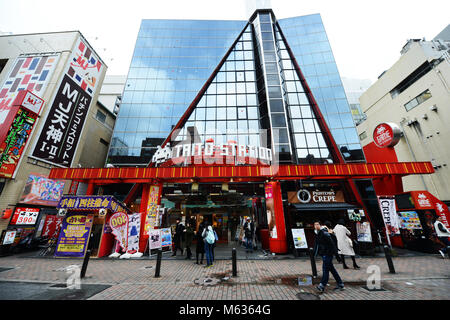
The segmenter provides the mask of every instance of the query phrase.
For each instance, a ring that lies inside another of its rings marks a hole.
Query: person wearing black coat
[[[324,291],[329,279],[329,273],[331,272],[336,281],[338,285],[336,289],[344,289],[344,284],[338,273],[332,263],[333,257],[338,251],[336,246],[333,241],[332,237],[328,231],[327,226],[322,226],[320,222],[316,221],[314,224],[315,234],[316,232],[315,247],[314,254],[319,254],[322,258],[323,262],[322,271],[322,278],[320,284],[316,287],[320,292],[324,292]]]
[[[205,226],[204,222],[201,222],[199,226],[198,230],[195,236],[196,242],[196,264],[199,264],[199,255],[201,255],[201,259],[200,264],[203,264],[203,260],[205,252],[204,246],[204,240],[202,236],[203,231],[205,227]]]
[[[185,228],[183,224],[180,221],[180,219],[177,219],[176,222],[177,223],[176,225],[174,237],[174,242],[175,246],[173,255],[171,256],[176,256],[178,249],[180,250],[182,255],[183,255],[183,246],[182,248],[183,233]]]

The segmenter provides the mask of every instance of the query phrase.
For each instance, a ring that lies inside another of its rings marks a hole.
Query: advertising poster
[[[37,221],[37,219],[39,215],[40,209],[38,208],[33,208],[17,207],[14,212],[14,214],[10,222],[11,225],[35,225]]]
[[[64,191],[65,181],[61,180],[53,180],[44,175],[33,173],[31,173],[28,178],[21,196],[19,202],[23,203],[56,207],[62,196]]]
[[[55,253],[55,256],[64,257],[83,257],[87,248],[91,228],[93,221],[93,215],[71,214],[66,216],[63,222],[57,245]]]
[[[76,45],[65,68],[64,75],[56,94],[53,100],[40,134],[31,156],[55,165],[66,167],[70,167],[80,138],[83,126],[95,92],[98,87],[99,79],[103,71],[103,65],[93,51],[81,37],[77,41]]]
[[[162,248],[161,235],[161,229],[151,229],[149,232],[149,247],[151,249],[149,250]]]
[[[42,98],[59,59],[59,55],[46,55],[44,56],[22,56],[17,58],[13,65],[9,74],[0,88],[0,126],[2,125],[11,110],[11,106],[18,93],[23,90],[27,90]]]
[[[135,253],[139,251],[139,243],[140,221],[140,216],[142,216],[138,213],[133,214],[128,216],[129,220],[128,228],[129,232],[128,237],[128,252],[131,254]]]
[[[147,207],[146,219],[145,223],[144,232],[146,234],[148,234],[149,230],[154,228],[157,224],[159,219],[158,220],[159,204],[158,206],[161,191],[160,186],[156,185],[151,185],[150,187],[148,204]]]
[[[275,216],[275,212],[273,194],[273,188],[272,184],[269,183],[265,185],[265,195],[266,203],[267,217],[269,232],[270,238],[277,238],[276,227]]]
[[[401,225],[400,228],[404,229],[413,230],[418,229],[416,230],[421,230],[422,228],[420,221],[420,220],[416,211],[406,211],[404,212],[399,212]]]
[[[61,227],[64,218],[57,215],[47,215],[44,224],[41,236],[44,237],[48,237],[49,239],[56,238],[58,237]]]
[[[367,242],[371,243],[372,241],[371,231],[369,222],[365,222],[361,223],[362,222],[357,222],[356,225],[357,237],[357,241],[360,242]]]
[[[172,245],[172,240],[171,229],[169,228],[163,228],[165,229],[160,229],[161,231],[161,246],[164,247],[171,247]]]
[[[298,249],[307,249],[308,247],[305,234],[304,229],[291,229],[295,248]]]
[[[4,141],[0,141],[0,177],[7,178],[12,178],[18,164],[34,125],[36,116],[29,111],[19,108],[11,126]]]
[[[396,211],[395,198],[385,198],[379,197],[379,204],[386,227],[387,233],[392,236],[400,234],[400,222]]]
[[[13,244],[16,236],[17,231],[13,230],[11,231],[6,231],[3,242],[3,245]]]
[[[127,250],[128,242],[128,229],[129,219],[127,214],[122,212],[117,212],[110,217],[109,224],[110,226],[113,234],[120,247],[125,251]]]

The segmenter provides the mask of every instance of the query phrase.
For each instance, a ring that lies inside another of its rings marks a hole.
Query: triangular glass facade
[[[275,156],[282,163],[332,163],[338,161],[332,146],[333,141],[331,136],[325,136],[322,129],[326,124],[319,125],[317,114],[308,97],[308,89],[304,87],[288,51],[273,14],[262,11],[255,14],[214,72],[208,85],[196,105],[191,105],[183,123],[179,123],[175,129],[180,129],[179,134],[171,137],[176,141],[183,141],[189,138],[189,127],[195,127],[201,142],[213,142],[218,145],[232,142],[244,145],[271,147]],[[267,134],[260,135],[261,129],[266,130]]]

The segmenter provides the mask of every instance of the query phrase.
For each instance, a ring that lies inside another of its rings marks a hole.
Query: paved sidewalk
[[[318,295],[314,286],[298,286],[298,275],[311,275],[311,266],[308,259],[266,260],[238,260],[238,277],[231,277],[231,260],[218,260],[213,267],[207,269],[195,264],[193,260],[162,260],[161,278],[154,278],[155,260],[107,260],[91,259],[83,284],[97,285],[101,284],[111,286],[88,299],[96,300],[131,299],[207,300],[205,299],[256,300],[266,299],[271,300],[326,299],[366,299],[375,300],[379,299],[400,300],[410,299],[421,300],[450,300],[450,260],[436,255],[397,257],[393,259],[397,273],[390,275],[385,258],[367,258],[359,259],[360,270],[343,270],[339,264],[337,269],[346,284],[346,291],[332,291],[335,285],[333,277],[325,293]],[[65,268],[71,265],[81,266],[82,259],[45,259],[11,256],[0,258],[0,281],[60,283],[64,284],[69,276]],[[369,291],[363,288],[369,275],[366,268],[372,265],[380,266],[383,291]],[[322,263],[317,259],[317,267],[320,279]]]

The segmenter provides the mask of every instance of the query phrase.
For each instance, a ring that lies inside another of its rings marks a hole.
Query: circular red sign
[[[374,129],[373,136],[374,143],[379,147],[382,148],[395,146],[398,142],[400,137],[400,129],[398,129],[396,125],[385,123],[381,123],[383,124],[380,124]]]

